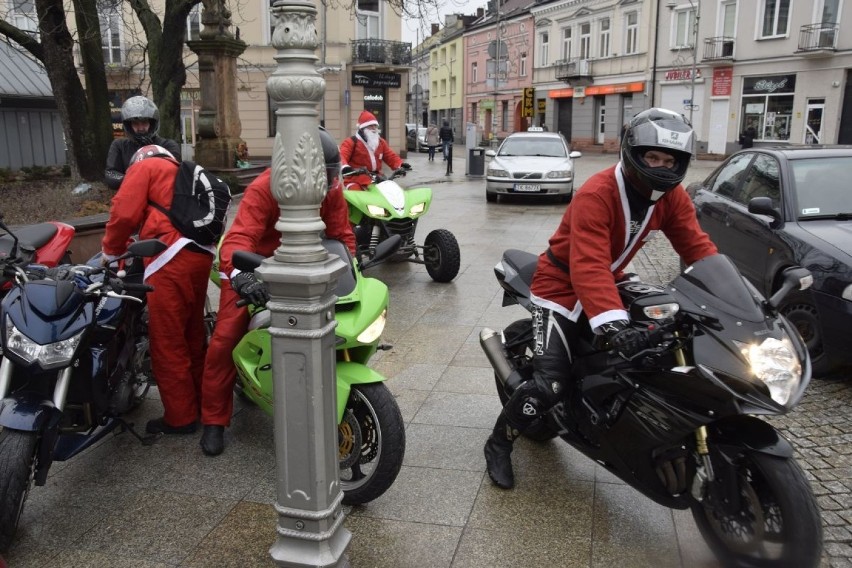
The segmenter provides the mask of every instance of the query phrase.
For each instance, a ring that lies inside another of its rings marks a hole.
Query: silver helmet
[[[159,127],[159,112],[157,107],[149,98],[142,96],[135,96],[126,100],[121,109],[121,117],[125,133],[132,139],[138,143],[143,145],[151,143],[153,137],[157,134]],[[149,122],[149,128],[147,134],[136,134],[132,127],[131,121],[135,119],[147,119]]]

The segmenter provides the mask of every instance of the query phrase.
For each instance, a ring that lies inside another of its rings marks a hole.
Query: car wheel
[[[806,345],[811,359],[813,376],[819,376],[824,375],[830,371],[830,364],[824,350],[822,331],[816,307],[811,302],[800,297],[794,297],[781,308],[781,312],[793,325],[800,334]]]

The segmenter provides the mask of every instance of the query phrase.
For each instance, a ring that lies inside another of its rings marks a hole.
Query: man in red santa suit
[[[126,251],[130,237],[138,231],[140,240],[156,238],[168,245],[167,250],[152,258],[145,258],[144,282],[154,287],[154,291],[147,294],[151,362],[164,410],[163,417],[151,420],[146,424],[146,432],[154,434],[190,434],[196,431],[200,405],[199,390],[205,354],[206,335],[203,320],[208,278],[215,255],[215,247],[201,245],[181,234],[172,224],[166,214],[150,204],[155,203],[167,210],[171,207],[178,162],[169,151],[160,146],[150,145],[141,148],[134,154],[120,188],[112,200],[110,215],[102,242],[102,250],[107,261]]]
[[[562,398],[563,389],[575,389],[569,378],[573,349],[581,332],[592,331],[606,339],[611,347],[628,358],[648,346],[648,334],[629,326],[629,316],[622,303],[615,283],[625,277],[623,271],[641,247],[661,229],[687,265],[718,252],[716,247],[698,225],[693,204],[681,184],[689,165],[694,146],[692,127],[683,116],[664,109],[653,108],[637,114],[626,127],[621,146],[621,162],[594,175],[578,190],[550,241],[548,249],[540,255],[531,288],[533,305],[533,333],[535,338],[533,379],[520,384],[505,405],[484,448],[488,475],[499,488],[513,488],[514,480],[510,455],[515,439]]]
[[[410,165],[402,160],[390,147],[385,139],[381,137],[376,117],[368,111],[364,110],[359,117],[355,135],[344,140],[340,146],[340,150],[342,165],[342,172],[345,177],[345,183],[346,189],[365,189],[371,181],[370,175],[362,174],[347,176],[347,172],[359,168],[364,168],[371,172],[382,173],[382,162],[395,170],[402,167],[410,170]]]
[[[203,453],[210,456],[220,455],[224,448],[224,428],[230,424],[233,407],[233,389],[236,376],[232,352],[247,330],[250,317],[247,308],[235,305],[242,297],[254,305],[265,305],[269,298],[265,285],[256,279],[253,273],[241,272],[232,266],[232,255],[236,250],[251,251],[266,257],[271,256],[280,243],[281,233],[274,227],[280,215],[279,205],[271,190],[271,173],[268,168],[245,191],[233,224],[224,237],[219,247],[220,297],[216,326],[208,348],[201,385],[202,398],[201,415],[203,433],[200,443]],[[355,238],[348,219],[348,210],[340,182],[340,156],[336,142],[324,129],[320,128],[320,137],[324,153],[329,191],[321,203],[320,215],[326,227],[325,234],[327,238],[340,240],[355,254]]]

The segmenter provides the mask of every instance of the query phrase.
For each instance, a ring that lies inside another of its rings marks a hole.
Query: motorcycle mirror
[[[382,241],[376,246],[375,253],[371,259],[361,265],[361,270],[367,270],[366,269],[382,262],[398,251],[402,243],[402,236],[395,234]]]
[[[147,239],[132,243],[128,248],[127,253],[121,257],[137,256],[135,257],[151,257],[160,253],[168,248],[166,244],[157,239]]]
[[[781,287],[769,298],[768,303],[772,309],[777,309],[785,297],[790,293],[796,290],[802,291],[810,288],[813,282],[813,277],[810,271],[805,268],[799,266],[787,268],[783,273],[783,279]]]
[[[246,251],[235,251],[232,256],[232,262],[234,267],[243,272],[253,272],[258,267],[259,267],[265,258],[259,254]]]

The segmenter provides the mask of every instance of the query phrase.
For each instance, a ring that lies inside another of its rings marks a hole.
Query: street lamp
[[[698,33],[700,17],[700,0],[687,0],[694,11],[695,9],[695,15],[692,32],[692,60],[690,76],[690,92],[689,119],[691,125],[693,121],[693,113],[695,105],[694,99],[695,95],[696,71],[698,43]],[[671,12],[678,6],[674,1],[670,1],[666,6]]]

